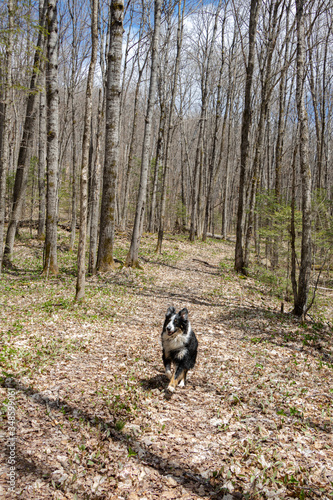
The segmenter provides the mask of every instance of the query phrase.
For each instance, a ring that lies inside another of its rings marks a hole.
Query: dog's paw
[[[179,384],[179,387],[185,387],[185,383],[183,379],[182,379]]]
[[[173,386],[169,385],[167,389],[168,389],[168,391],[173,393],[175,390],[175,388]]]

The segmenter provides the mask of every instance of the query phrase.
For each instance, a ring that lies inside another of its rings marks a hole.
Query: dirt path
[[[144,272],[123,269],[106,277],[91,279],[89,283],[91,294],[85,313],[88,319],[56,309],[57,297],[53,298],[52,313],[43,324],[46,333],[87,339],[86,348],[57,357],[54,363],[20,379],[7,376],[2,391],[11,386],[15,387],[17,410],[17,462],[16,493],[24,499],[64,498],[143,499],[274,498],[331,498],[333,480],[331,367],[321,361],[314,346],[304,348],[295,340],[286,341],[285,334],[299,329],[299,323],[288,316],[279,314],[279,302],[254,280],[241,280],[231,270],[231,247],[220,242],[193,245],[171,239],[165,243],[165,252],[178,252],[178,258],[162,261],[151,254],[144,258]],[[160,335],[165,313],[169,305],[188,308],[190,321],[199,341],[198,361],[185,389],[178,388],[171,398],[165,391],[167,383],[161,359]],[[1,498],[17,498],[7,490],[5,466],[1,477]],[[112,308],[114,317],[107,316]]]

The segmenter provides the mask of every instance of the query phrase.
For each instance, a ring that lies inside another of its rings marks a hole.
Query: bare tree
[[[245,240],[244,267],[246,270],[249,266],[250,252],[250,242],[253,231],[254,219],[254,213],[257,189],[261,173],[261,166],[263,153],[264,137],[265,130],[269,109],[269,104],[275,81],[272,77],[272,62],[279,29],[279,21],[281,21],[281,14],[279,17],[279,8],[282,0],[276,0],[268,5],[268,20],[267,39],[266,43],[267,47],[266,55],[263,48],[261,56],[264,60],[263,66],[261,69],[261,89],[259,119],[253,164],[251,176],[250,196],[248,220],[248,225]]]
[[[29,163],[27,159],[28,155],[28,149],[31,143],[31,139],[33,134],[36,116],[35,107],[36,97],[38,96],[37,87],[40,67],[42,56],[42,49],[44,35],[44,19],[40,21],[41,28],[39,32],[37,44],[34,59],[33,69],[30,82],[30,87],[28,95],[22,138],[20,142],[20,146],[18,158],[18,164],[15,179],[12,208],[7,231],[4,255],[4,260],[10,260],[13,252],[15,237],[18,224],[21,218],[22,210],[26,189]]]
[[[147,52],[143,62],[141,62],[141,36],[142,25],[140,28],[138,45],[136,58],[137,60],[137,79],[134,96],[133,119],[131,130],[130,140],[128,154],[127,165],[124,177],[123,190],[123,205],[121,217],[121,226],[123,230],[125,230],[128,214],[128,201],[130,189],[130,177],[135,161],[135,139],[137,131],[138,123],[139,92],[143,73],[148,57],[149,52]]]
[[[203,161],[203,145],[207,116],[207,109],[209,89],[209,80],[216,35],[218,26],[218,22],[222,1],[220,0],[215,13],[213,31],[211,37],[209,35],[209,30],[208,28],[205,42],[204,53],[201,70],[200,81],[201,79],[201,110],[199,122],[199,128],[196,152],[194,172],[193,176],[192,194],[191,196],[192,200],[190,233],[190,241],[194,241],[197,228],[198,216],[199,212],[201,191],[200,186]]]
[[[132,267],[139,267],[138,254],[142,232],[142,226],[145,207],[147,188],[149,163],[150,157],[150,145],[152,122],[157,80],[157,53],[160,34],[161,12],[161,0],[155,0],[154,17],[154,29],[151,52],[151,69],[149,91],[148,101],[145,122],[145,127],[142,151],[141,166],[140,182],[133,230],[132,235],[130,248],[126,260],[126,265]]]
[[[164,230],[165,221],[167,186],[167,178],[170,168],[169,162],[170,161],[171,136],[173,129],[173,123],[174,109],[177,92],[178,78],[180,64],[180,60],[183,37],[184,16],[185,6],[185,0],[182,6],[182,0],[178,0],[178,15],[177,38],[177,47],[175,65],[173,73],[173,80],[171,92],[171,97],[169,109],[165,151],[165,157],[162,183],[161,202],[159,222],[158,237],[156,249],[157,252],[161,252]]]
[[[235,246],[235,270],[244,274],[248,273],[246,272],[243,250],[243,237],[244,225],[243,221],[244,213],[245,189],[245,177],[248,166],[249,142],[249,135],[252,121],[251,96],[253,77],[255,53],[255,41],[261,0],[251,0],[249,28],[249,47],[247,64],[246,69],[246,77],[245,90],[244,105],[242,121],[241,144],[240,171],[238,208],[237,215],[236,248]]]
[[[122,43],[123,27],[124,4],[122,0],[112,0],[111,7],[111,21],[107,73],[106,104],[106,117],[105,150],[101,214],[100,226],[99,245],[97,261],[97,270],[104,272],[114,268],[113,252],[114,242],[115,211],[116,191],[116,184],[119,154],[119,116],[120,112],[121,76]]]
[[[12,82],[12,62],[13,42],[14,36],[13,31],[14,27],[13,14],[13,0],[8,0],[7,4],[8,16],[8,24],[6,46],[6,56],[5,71],[4,84],[2,92],[3,105],[2,108],[2,133],[0,139],[0,275],[2,270],[3,250],[4,225],[5,211],[5,203],[6,177],[9,165],[9,137],[10,127],[11,105],[10,99]]]
[[[80,224],[79,237],[78,256],[77,260],[78,266],[78,272],[76,288],[76,295],[75,300],[79,301],[83,299],[85,294],[85,256],[86,244],[87,220],[88,177],[89,149],[90,144],[91,134],[92,100],[92,94],[97,56],[98,40],[98,29],[97,25],[98,17],[98,0],[92,0],[91,9],[91,36],[92,42],[91,57],[88,74],[86,90],[84,128],[82,150],[81,185],[80,186]]]
[[[97,251],[98,237],[99,202],[100,201],[101,179],[101,141],[102,129],[104,122],[104,96],[101,88],[99,91],[99,99],[97,119],[96,145],[94,167],[93,165],[91,184],[91,217],[89,245],[89,253],[88,274],[95,274],[96,272]]]
[[[300,165],[302,182],[302,235],[300,268],[298,280],[298,290],[293,312],[296,316],[301,316],[307,312],[307,307],[310,277],[311,271],[312,246],[311,229],[311,193],[312,181],[311,170],[309,162],[309,137],[307,115],[304,100],[305,68],[305,23],[304,16],[305,0],[296,0],[297,45],[297,82],[296,93],[299,129],[299,139],[300,143],[299,148]]]
[[[57,0],[49,0],[47,14],[47,28],[48,32],[47,47],[47,68],[46,72],[47,106],[47,205],[46,228],[44,251],[44,263],[43,272],[47,277],[49,274],[58,275],[57,252],[57,235],[58,183],[59,154],[58,143],[58,41]]]

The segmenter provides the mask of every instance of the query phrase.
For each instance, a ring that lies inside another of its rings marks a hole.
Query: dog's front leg
[[[169,379],[170,380],[172,376],[171,365],[171,360],[167,359],[163,350],[163,357],[162,355],[163,362],[165,369],[165,373],[166,375]]]
[[[171,380],[172,376],[171,366],[170,364],[166,366],[165,369],[165,373],[169,380]]]
[[[183,387],[185,385],[185,381],[186,373],[182,366],[178,366],[174,374],[171,379],[169,384],[168,389],[170,392],[174,392],[178,384]]]

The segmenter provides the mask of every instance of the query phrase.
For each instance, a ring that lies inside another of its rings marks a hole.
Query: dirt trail
[[[6,386],[16,386],[18,408],[18,457],[16,490],[24,499],[63,498],[147,499],[270,498],[327,498],[333,483],[331,419],[318,408],[330,408],[332,401],[329,391],[331,368],[320,366],[314,352],[299,350],[296,343],[283,344],[278,334],[299,326],[293,319],[280,317],[276,300],[261,293],[255,281],[247,280],[247,286],[230,272],[221,273],[220,261],[230,258],[230,247],[220,242],[206,246],[170,241],[166,243],[166,251],[176,248],[182,257],[175,262],[161,263],[153,255],[144,262],[144,273],[123,269],[106,277],[90,279],[90,290],[124,286],[124,295],[109,297],[120,305],[112,322],[97,321],[93,324],[59,316],[47,324],[51,332],[61,324],[64,333],[74,331],[91,340],[85,350],[71,353],[34,377],[33,381],[7,379]],[[165,313],[169,305],[188,308],[190,321],[199,341],[198,363],[189,375],[186,389],[178,388],[171,398],[165,391],[168,381],[164,374],[161,354],[160,335]],[[4,498],[11,498],[3,474],[0,490]]]

